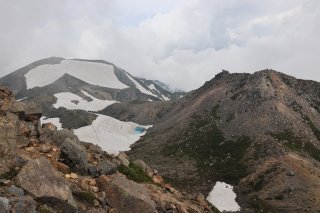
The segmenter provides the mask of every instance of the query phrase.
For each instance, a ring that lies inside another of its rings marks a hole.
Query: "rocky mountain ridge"
[[[237,200],[241,207],[241,212],[300,212],[304,211],[315,212],[319,211],[320,202],[319,198],[320,188],[319,180],[320,174],[320,116],[319,112],[320,90],[320,83],[312,81],[300,80],[272,70],[265,70],[252,74],[239,73],[231,74],[224,70],[198,89],[189,93],[183,98],[170,103],[160,117],[154,119],[154,126],[139,141],[132,145],[128,155],[134,159],[139,158],[160,171],[164,177],[178,188],[194,192],[208,193],[216,181],[223,181],[234,185],[238,196]],[[125,119],[126,112],[117,115]]]
[[[17,212],[21,213],[46,212],[92,212],[121,213],[129,212],[133,213],[148,212],[175,212],[179,213],[200,212],[218,212],[206,202],[203,195],[195,196],[180,192],[165,182],[158,172],[147,165],[141,160],[132,161],[123,152],[116,156],[107,153],[97,146],[79,141],[78,137],[70,130],[58,130],[52,123],[41,124],[42,110],[38,105],[32,102],[23,103],[15,100],[13,93],[4,87],[0,87],[0,209],[0,213]]]

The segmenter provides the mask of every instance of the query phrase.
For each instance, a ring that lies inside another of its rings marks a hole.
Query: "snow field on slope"
[[[162,93],[156,88],[154,84],[150,84],[148,87],[149,89],[159,92],[160,95]],[[161,95],[163,100],[167,101],[170,100],[169,98],[164,95]]]
[[[56,126],[58,130],[61,130],[62,128],[62,124],[60,122],[60,118],[47,118],[44,116],[42,116],[40,120],[41,120],[41,124],[51,123]]]
[[[139,127],[149,128],[151,126],[142,126],[132,122],[123,122],[108,116],[97,114],[99,116],[93,121],[92,125],[87,126],[74,130],[74,133],[78,136],[81,141],[89,142],[100,146],[102,149],[110,154],[114,154],[116,155],[121,151],[126,151],[130,150],[130,145],[137,141],[141,136],[145,134],[145,132],[141,133],[138,133],[134,130]]]
[[[100,63],[82,61],[70,60],[64,60],[59,64],[51,64],[41,65],[31,70],[25,74],[27,89],[30,89],[36,87],[42,87],[50,84],[61,77],[66,73],[90,84],[105,87],[117,89],[121,89],[128,88],[128,86],[120,82],[116,76],[114,72],[114,67],[111,65]]]
[[[117,102],[118,101],[108,100],[103,100],[95,98],[85,91],[81,91],[84,95],[92,99],[92,101],[88,101],[84,99],[79,96],[69,92],[58,93],[53,95],[57,98],[57,101],[53,106],[58,109],[60,107],[62,107],[68,109],[79,109],[89,111],[98,111],[103,109],[108,106]]]
[[[158,96],[151,92],[147,90],[142,86],[141,86],[139,82],[136,81],[136,80],[126,73],[127,77],[133,82],[138,90],[143,93],[149,95],[153,96],[157,98],[159,98]]]
[[[207,198],[207,200],[215,206],[218,210],[222,212],[225,211],[231,212],[235,212],[240,210],[240,207],[236,201],[236,195],[233,190],[233,186],[230,185],[223,182],[216,182],[216,183],[213,189],[209,194]]]

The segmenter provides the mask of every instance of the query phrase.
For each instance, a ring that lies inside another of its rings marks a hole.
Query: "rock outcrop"
[[[69,186],[68,182],[60,175],[46,158],[40,158],[28,162],[22,169],[16,177],[15,184],[20,187],[29,193],[37,200],[41,202],[47,203],[55,207],[60,206],[60,210],[67,209],[75,212],[76,204]]]
[[[149,213],[156,213],[155,204],[151,199],[146,188],[142,185],[129,180],[124,176],[119,174],[115,174],[110,176],[110,182],[103,182],[103,188],[108,196],[108,202],[117,209],[121,212],[142,213],[140,212]]]

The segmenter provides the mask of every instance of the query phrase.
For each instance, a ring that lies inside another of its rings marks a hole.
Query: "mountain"
[[[154,123],[153,127],[138,141],[132,145],[128,155],[134,159],[141,159],[159,171],[167,181],[171,182],[179,189],[195,193],[201,192],[207,195],[218,180],[233,185],[237,196],[237,201],[241,207],[241,212],[315,212],[320,211],[320,91],[320,83],[312,81],[302,80],[271,70],[264,70],[251,74],[240,73],[232,74],[224,71],[198,89],[187,94],[182,98],[166,104],[161,108],[155,110],[150,118]],[[129,119],[130,109],[119,111],[114,116],[124,120]],[[136,107],[141,111],[148,110],[145,106]],[[140,117],[130,116],[136,119]]]
[[[64,128],[75,129],[76,134],[83,140],[104,146],[103,142],[107,139],[116,145],[116,141],[122,141],[116,147],[108,146],[110,148],[109,152],[116,154],[117,150],[122,151],[128,150],[130,144],[136,142],[149,126],[142,126],[136,123],[121,122],[109,116],[110,112],[105,108],[116,103],[151,102],[167,101],[178,98],[178,95],[169,91],[165,90],[153,81],[134,77],[129,73],[115,65],[105,61],[97,60],[67,59],[56,57],[52,57],[32,63],[0,79],[0,85],[6,86],[13,91],[17,98],[24,103],[31,102],[35,102],[41,106],[43,111],[42,121],[54,123],[59,129]],[[135,131],[136,128],[142,128],[144,131]]]
[[[56,57],[51,57],[30,64],[0,79],[0,84],[11,88],[18,98],[33,97],[40,94],[39,89],[42,94],[51,95],[60,92],[66,92],[79,93],[83,90],[87,90],[102,99],[109,100],[122,101],[143,100],[147,101],[152,100],[166,100],[171,99],[171,92],[165,90],[153,82],[148,80],[137,78],[113,64],[105,61],[99,60],[67,59]]]

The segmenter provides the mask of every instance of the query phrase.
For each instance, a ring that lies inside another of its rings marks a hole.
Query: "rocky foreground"
[[[219,212],[209,205],[201,194],[195,196],[180,192],[165,182],[158,172],[139,160],[132,161],[122,152],[117,156],[110,155],[94,145],[82,142],[75,136],[71,130],[57,130],[53,124],[47,124],[41,125],[40,120],[42,113],[41,108],[34,103],[24,103],[16,101],[12,92],[0,86],[0,213],[15,212],[19,213],[48,212],[81,212],[132,213],[175,212],[179,213],[212,212]]]

